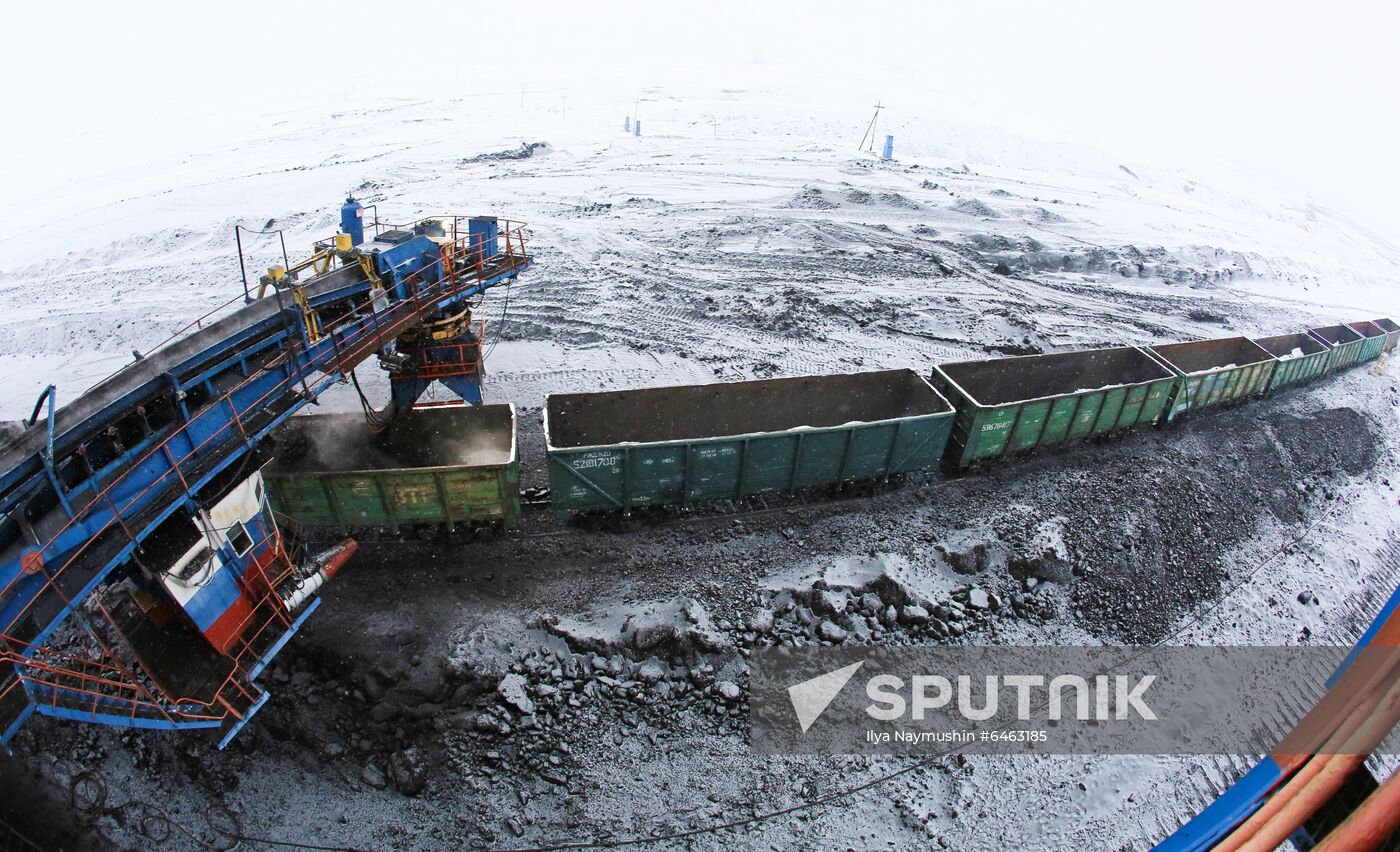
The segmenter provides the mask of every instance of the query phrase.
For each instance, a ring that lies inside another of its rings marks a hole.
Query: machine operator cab
[[[214,505],[190,519],[198,531],[198,541],[161,574],[161,582],[167,592],[215,649],[224,654],[242,633],[258,603],[251,595],[268,593],[276,583],[277,531],[267,499],[260,470],[234,487]]]

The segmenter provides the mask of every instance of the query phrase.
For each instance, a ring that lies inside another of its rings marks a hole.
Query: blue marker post
[[[631,120],[630,116],[624,117],[624,132],[631,132]]]
[[[887,135],[886,137],[882,154],[882,159],[887,160],[892,159],[892,156],[894,137],[893,135]]]
[[[634,135],[640,138],[642,125],[639,118],[635,123],[634,130]]]

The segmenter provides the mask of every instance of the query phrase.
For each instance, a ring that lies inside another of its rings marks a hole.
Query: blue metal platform
[[[409,329],[518,276],[531,265],[521,229],[505,225],[502,245],[443,238],[420,227],[393,242],[376,240],[337,255],[341,265],[303,283],[289,281],[266,296],[138,360],[26,429],[0,451],[0,734],[6,742],[36,703],[44,714],[109,723],[92,694],[57,678],[39,682],[25,663],[72,618],[91,593],[137,556],[153,532],[175,512],[195,508],[204,493],[240,470],[259,443],[282,422]],[[149,718],[130,712],[124,725],[179,728],[189,724],[173,701]],[[276,641],[256,667],[258,672],[305,618]],[[247,716],[251,706],[226,714],[230,724]]]

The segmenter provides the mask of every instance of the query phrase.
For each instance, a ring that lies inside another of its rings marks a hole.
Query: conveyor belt
[[[400,334],[438,312],[516,277],[532,263],[521,244],[465,264],[454,243],[441,248],[444,264],[432,242],[396,280],[373,282],[356,261],[306,282],[301,292],[317,316],[311,332],[293,294],[283,291],[254,302],[138,360],[27,429],[0,449],[0,580],[0,652],[25,655],[40,647],[117,566],[124,564],[156,528],[183,505],[242,470],[237,464],[275,427]],[[0,672],[0,742],[9,737],[31,707],[17,703],[16,668]],[[371,302],[371,289],[382,282],[389,293]],[[61,705],[62,694],[29,698]],[[93,445],[107,453],[93,465]]]

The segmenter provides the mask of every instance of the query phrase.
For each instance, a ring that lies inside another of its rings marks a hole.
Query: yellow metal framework
[[[457,340],[470,328],[472,321],[472,314],[470,306],[464,305],[458,313],[442,319],[426,322],[405,332],[400,338],[403,342],[416,344],[445,342]]]

